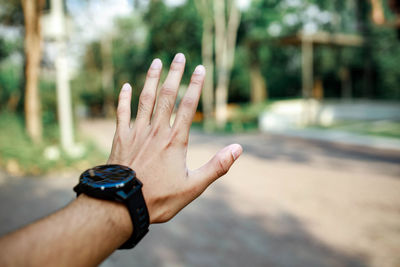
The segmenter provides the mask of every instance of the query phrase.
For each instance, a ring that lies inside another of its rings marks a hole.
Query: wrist
[[[77,204],[88,208],[89,211],[93,211],[94,215],[93,219],[98,219],[106,224],[105,227],[111,228],[111,232],[114,233],[117,238],[121,240],[122,243],[126,241],[131,235],[133,231],[132,221],[130,217],[129,212],[127,208],[124,204],[112,201],[104,200],[91,197],[84,194],[80,194],[76,201]],[[99,219],[98,216],[104,217]]]

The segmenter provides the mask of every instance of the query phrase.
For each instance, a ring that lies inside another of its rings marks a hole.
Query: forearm
[[[128,239],[132,232],[132,223],[127,209],[124,205],[108,201],[100,200],[81,195],[80,197],[61,210],[24,228],[5,236],[0,239],[0,266],[88,266],[97,265]]]

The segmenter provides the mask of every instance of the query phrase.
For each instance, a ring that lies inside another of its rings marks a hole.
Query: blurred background
[[[187,64],[178,99],[183,95],[196,65],[203,64],[207,70],[207,77],[193,125],[188,156],[189,167],[198,168],[224,145],[234,142],[243,144],[244,153],[228,175],[211,187],[202,197],[165,225],[154,225],[150,233],[134,251],[116,252],[102,266],[400,266],[400,0],[325,1],[321,0],[37,0],[0,0],[0,234],[4,234],[60,208],[73,199],[72,187],[84,169],[104,163],[110,150],[114,129],[114,119],[118,93],[123,83],[130,82],[133,86],[132,114],[136,114],[138,98],[150,63],[156,56],[164,62],[163,78],[176,52],[185,53]]]

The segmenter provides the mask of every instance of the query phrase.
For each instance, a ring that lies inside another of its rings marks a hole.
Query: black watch
[[[149,223],[149,216],[145,201],[142,192],[142,183],[136,177],[136,173],[128,167],[120,165],[100,165],[87,170],[81,174],[78,185],[74,186],[74,190],[78,196],[83,193],[91,197],[123,203],[127,206],[133,223],[133,231],[132,236],[118,249],[129,249],[134,247],[145,235],[148,231]]]

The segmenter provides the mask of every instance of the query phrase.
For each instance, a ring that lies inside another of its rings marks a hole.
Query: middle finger
[[[177,94],[182,76],[184,71],[185,63],[185,58],[182,53],[178,53],[174,58],[173,62],[171,64],[170,70],[164,83],[160,91],[155,112],[153,119],[153,122],[157,123],[168,124],[169,126],[171,114],[175,103]]]

